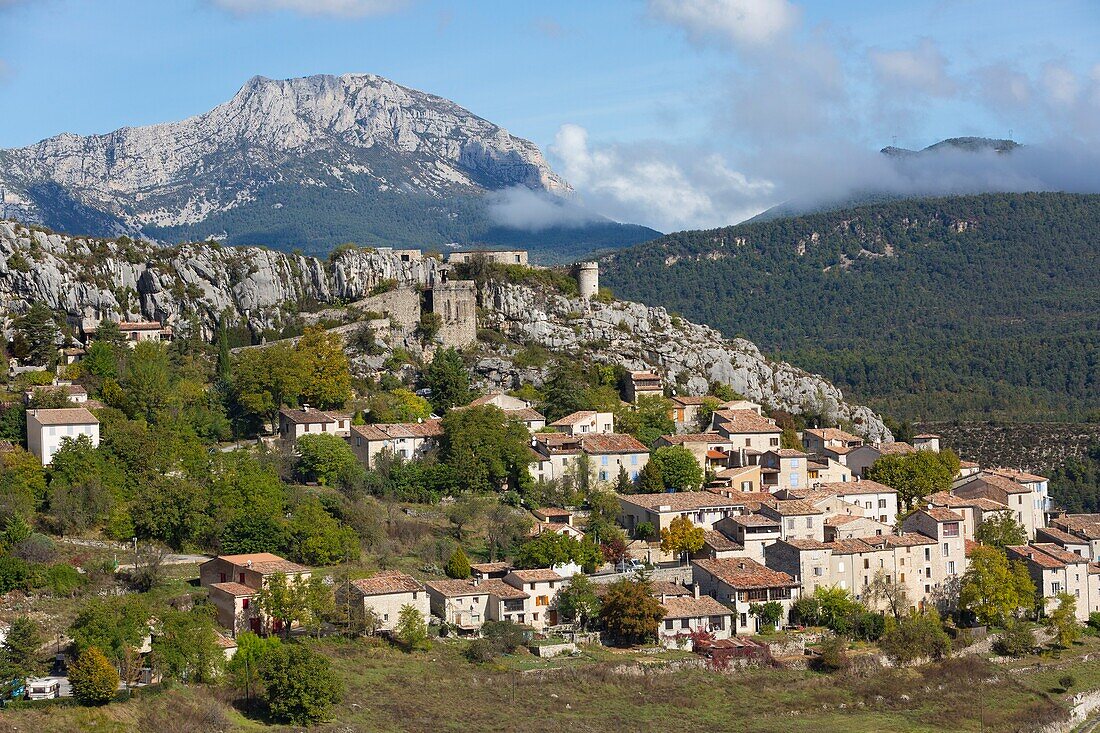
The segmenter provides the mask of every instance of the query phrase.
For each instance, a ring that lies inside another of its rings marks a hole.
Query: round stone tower
[[[599,289],[599,277],[598,262],[580,262],[576,267],[576,276],[578,283],[580,295],[582,299],[590,299],[597,296]]]

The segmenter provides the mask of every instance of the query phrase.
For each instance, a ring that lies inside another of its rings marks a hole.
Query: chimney
[[[745,563],[742,561],[738,563],[739,570],[740,569],[744,570],[746,567]]]
[[[698,582],[694,582],[692,587],[694,599],[700,599],[700,585]]]
[[[311,408],[309,404],[307,403],[303,403],[302,406],[302,411],[305,412],[309,412]]]
[[[480,580],[479,576],[475,575],[472,579],[472,585],[476,588],[479,584]]]

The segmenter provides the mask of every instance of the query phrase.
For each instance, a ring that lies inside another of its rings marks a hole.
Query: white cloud
[[[599,215],[586,209],[579,204],[543,191],[536,191],[520,185],[487,194],[488,213],[497,224],[507,227],[531,231],[538,231],[553,227],[575,227],[601,219]]]
[[[687,149],[656,143],[591,147],[585,128],[568,123],[560,128],[550,152],[563,174],[576,188],[589,206],[617,220],[641,223],[663,231],[705,226],[719,226],[753,215],[772,203],[773,185],[770,181],[751,178],[731,168],[722,156],[697,149]]]
[[[655,17],[682,28],[692,42],[701,44],[715,42],[737,46],[761,46],[774,41],[795,26],[799,20],[799,10],[787,0],[649,0],[649,10]]]
[[[406,0],[210,0],[214,5],[239,15],[270,12],[286,11],[315,16],[358,17],[387,14],[395,11],[406,5]]]
[[[935,97],[949,97],[956,93],[958,86],[947,72],[947,60],[936,45],[931,39],[923,38],[912,48],[889,51],[881,49],[871,49],[868,54],[872,68],[880,84],[888,88],[894,88],[900,91],[915,92]]]

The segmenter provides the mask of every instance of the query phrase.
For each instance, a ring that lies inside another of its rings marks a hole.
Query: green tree
[[[844,623],[853,613],[862,609],[859,603],[852,598],[848,590],[835,586],[830,587],[816,586],[812,597],[816,603],[817,622],[833,630],[844,629]]]
[[[14,320],[16,351],[16,355],[32,364],[51,365],[56,357],[57,342],[60,334],[52,312],[43,302],[35,300],[26,312]]]
[[[672,553],[682,557],[701,550],[705,540],[705,531],[700,527],[696,527],[688,517],[683,516],[673,519],[669,526],[661,530],[661,552]]]
[[[601,604],[592,582],[585,574],[574,574],[558,594],[557,602],[559,614],[565,622],[575,624],[582,630],[587,629],[589,623],[598,617]]]
[[[584,567],[590,567],[598,564],[600,558],[599,549],[592,541],[582,541],[562,533],[545,531],[521,545],[514,554],[513,561],[516,567],[524,569],[546,568],[573,562]]]
[[[351,379],[349,362],[345,353],[343,338],[337,334],[327,332],[319,326],[307,327],[294,349],[300,356],[304,374],[300,396],[301,401],[322,409],[341,408],[350,397]]]
[[[649,494],[662,493],[665,489],[665,483],[661,472],[661,468],[659,463],[653,460],[649,460],[639,474],[637,485],[637,489],[639,493]]]
[[[304,435],[298,439],[296,444],[299,455],[297,467],[299,474],[306,480],[314,481],[327,486],[338,486],[348,481],[350,477],[362,474],[363,470],[358,459],[346,441],[334,435],[318,434],[314,435]]]
[[[84,577],[74,566],[64,563],[60,563],[49,566],[45,573],[45,582],[52,594],[58,597],[72,597],[84,585]]]
[[[1054,600],[1056,604],[1052,608],[1048,609],[1044,624],[1047,630],[1054,635],[1057,645],[1063,647],[1068,647],[1080,637],[1081,627],[1076,618],[1076,598],[1070,594],[1063,592],[1056,595]]]
[[[8,664],[16,675],[21,679],[39,674],[45,669],[40,655],[40,651],[45,639],[40,625],[28,616],[19,616],[13,620],[2,646],[2,650]]]
[[[448,348],[437,352],[434,358],[425,371],[425,380],[431,391],[431,404],[440,415],[450,410],[454,407],[468,404],[471,398],[469,376],[461,357],[454,348]]]
[[[994,644],[995,651],[1003,656],[1020,657],[1032,653],[1037,645],[1034,630],[1029,622],[1013,619],[1006,623],[1004,630],[999,639]]]
[[[371,422],[384,423],[415,422],[429,419],[431,412],[431,403],[407,389],[399,388],[388,392],[380,392],[370,397],[369,415]]]
[[[161,343],[153,341],[141,341],[133,348],[127,359],[125,369],[120,384],[126,395],[127,414],[132,418],[141,418],[152,424],[157,423],[163,414],[175,402],[172,373],[167,347]]]
[[[507,419],[503,411],[491,404],[450,411],[442,420],[443,434],[440,444],[440,458],[455,470],[460,487],[469,492],[499,491],[505,484],[523,494],[523,487],[530,485],[531,479],[528,467],[530,462],[529,434],[523,424]]]
[[[284,573],[274,573],[266,582],[254,599],[257,609],[265,616],[280,623],[284,638],[288,638],[293,624],[305,618],[308,612],[306,605],[307,581],[297,576],[289,577]]]
[[[650,446],[661,436],[675,433],[675,424],[672,418],[672,402],[662,396],[652,395],[639,397],[636,404],[632,406],[616,406],[616,426],[619,432],[631,434],[644,444]]]
[[[938,614],[933,610],[923,613],[914,613],[904,617],[893,628],[883,636],[879,643],[884,653],[897,663],[905,664],[920,659],[941,659],[950,652],[951,642],[943,628]]]
[[[208,526],[204,493],[198,485],[187,479],[172,475],[162,475],[140,485],[137,493],[130,505],[130,512],[136,536],[145,539],[156,539],[177,550],[200,542]]]
[[[273,718],[278,721],[299,725],[310,725],[326,720],[332,706],[341,700],[341,686],[327,658],[304,646],[283,644],[269,648],[263,655],[260,675],[264,689],[264,699]]]
[[[545,384],[546,401],[542,410],[550,422],[580,410],[589,408],[586,380],[574,362],[562,360],[557,362],[551,371],[550,379]]]
[[[665,610],[651,594],[649,582],[624,579],[610,584],[605,595],[599,612],[600,618],[610,634],[618,643],[625,644],[641,643],[656,638],[660,621],[664,618]]]
[[[989,546],[978,546],[971,550],[967,569],[963,577],[960,592],[960,607],[974,613],[977,619],[984,624],[1002,625],[1009,619],[1014,617],[1020,609],[1030,607],[1034,601],[1035,587],[1026,571],[1015,573],[1003,551]],[[1011,565],[1023,567],[1019,562]]]
[[[91,375],[99,380],[100,385],[104,379],[119,377],[118,366],[119,359],[114,347],[106,342],[96,340],[88,349],[84,358],[80,363],[81,373]]]
[[[74,697],[83,705],[102,705],[112,701],[117,691],[120,679],[118,673],[104,654],[97,648],[93,646],[84,649],[69,666],[69,680],[73,688]]]
[[[625,466],[620,465],[616,479],[614,489],[615,493],[624,495],[633,493],[635,489],[634,483],[631,480]]]
[[[351,559],[358,559],[360,550],[357,536],[354,530],[342,524],[328,512],[317,496],[306,496],[294,507],[287,525],[287,551],[293,559],[308,565],[328,565]]]
[[[949,490],[959,467],[958,457],[948,450],[940,452],[919,450],[912,453],[896,455],[885,455],[876,460],[866,471],[866,478],[880,482],[896,490],[899,498],[906,508],[911,508],[923,498],[933,493]]]
[[[454,550],[445,566],[444,571],[447,577],[455,579],[463,579],[471,577],[471,566],[468,558],[460,546]]]
[[[287,532],[284,523],[278,519],[270,516],[243,514],[227,524],[219,537],[219,549],[222,554],[244,554],[262,552],[282,553],[287,543]]]
[[[757,618],[763,628],[775,630],[782,618],[783,612],[782,606],[777,600],[764,603],[754,603],[750,605],[749,614]]]
[[[152,657],[154,665],[165,677],[196,683],[210,683],[217,677],[224,665],[224,654],[217,640],[217,633],[213,616],[202,606],[190,611],[167,609],[158,613],[159,624],[152,638]]]
[[[236,637],[237,650],[226,666],[226,671],[230,685],[250,697],[254,690],[258,692],[262,682],[260,671],[265,657],[271,649],[281,646],[279,637],[261,637],[251,632],[243,632]]]
[[[5,523],[15,515],[29,520],[45,501],[46,493],[45,472],[38,458],[22,448],[16,447],[10,450],[0,453],[0,517]]]
[[[428,645],[428,632],[427,625],[420,611],[414,606],[407,604],[402,606],[394,632],[394,639],[407,651],[426,649]]]
[[[500,555],[508,553],[514,546],[528,536],[532,525],[530,515],[518,509],[498,503],[486,512],[486,537],[488,545],[490,562],[495,562]]]
[[[976,541],[1003,551],[1005,547],[1023,545],[1027,544],[1027,534],[1023,525],[1015,520],[1012,510],[1006,510],[996,513],[991,517],[986,515],[975,531],[974,536]]]
[[[93,647],[108,657],[114,664],[124,664],[140,646],[149,629],[150,611],[143,598],[136,595],[89,599],[83,602],[79,612],[69,628],[69,634],[78,653]]]
[[[118,322],[104,319],[99,322],[94,333],[94,343],[102,343],[116,348],[125,346],[126,340],[120,330]]]
[[[232,391],[234,397],[244,414],[254,419],[266,420],[273,434],[278,428],[278,414],[281,407],[297,404],[307,377],[307,366],[301,353],[285,343],[277,343],[267,347],[246,349],[240,352],[233,361],[232,372],[233,376]]]
[[[703,471],[691,451],[682,446],[663,446],[652,452],[649,462],[656,463],[662,478],[664,488],[677,491],[692,491],[700,489],[703,479]]]

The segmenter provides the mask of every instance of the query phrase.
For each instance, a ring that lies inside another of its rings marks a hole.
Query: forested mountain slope
[[[603,279],[621,297],[662,305],[720,329],[729,336],[743,336],[796,365],[822,374],[859,399],[900,418],[925,420],[987,417],[1083,419],[1100,411],[1100,196],[1044,193],[987,195],[899,201],[712,230],[674,233],[603,259]]]

